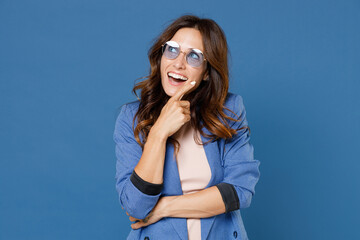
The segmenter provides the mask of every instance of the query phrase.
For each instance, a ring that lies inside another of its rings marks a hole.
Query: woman
[[[253,148],[249,141],[249,129],[241,96],[228,92],[227,42],[222,30],[213,20],[187,15],[179,18],[169,25],[157,39],[149,52],[149,57],[151,68],[149,77],[134,87],[133,92],[141,88],[141,98],[137,101],[123,105],[116,121],[114,136],[117,157],[116,174],[116,188],[119,194],[119,201],[133,223],[128,239],[248,239],[243,225],[239,209],[249,207],[259,175],[259,161],[253,159]]]

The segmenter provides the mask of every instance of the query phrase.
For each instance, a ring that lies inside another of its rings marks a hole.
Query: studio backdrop
[[[130,221],[120,206],[115,188],[115,146],[112,138],[116,116],[122,104],[136,100],[131,91],[138,79],[150,73],[147,52],[154,38],[174,19],[186,13],[214,19],[223,29],[227,37],[230,51],[230,91],[243,97],[251,133],[251,142],[255,149],[255,158],[261,161],[260,169],[261,175],[250,208],[241,210],[248,235],[251,240],[359,239],[360,165],[360,2],[356,0],[193,1],[187,0],[175,2],[164,1],[76,0],[70,1],[40,0],[26,1],[0,0],[0,236],[1,240],[29,239],[125,239],[130,229]]]

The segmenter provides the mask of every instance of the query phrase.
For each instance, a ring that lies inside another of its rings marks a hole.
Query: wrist
[[[170,217],[172,216],[172,210],[173,202],[176,197],[177,196],[165,196],[167,197],[162,197],[159,201],[159,206],[160,208],[158,212],[159,216],[161,216],[161,218]]]
[[[165,134],[154,125],[150,130],[149,132],[148,139],[152,138],[158,140],[156,141],[161,141],[166,142],[168,137],[166,134]]]

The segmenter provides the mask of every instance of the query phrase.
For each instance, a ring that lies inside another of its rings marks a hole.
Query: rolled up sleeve
[[[224,201],[226,212],[249,207],[253,196],[255,193],[255,188],[260,176],[259,168],[260,162],[254,159],[254,149],[250,142],[249,129],[244,127],[249,125],[246,119],[246,113],[242,98],[241,96],[235,95],[234,107],[233,110],[236,113],[237,117],[233,116],[233,118],[239,119],[242,121],[234,122],[230,127],[239,131],[233,137],[225,142],[225,146],[223,158],[224,170],[224,178],[221,184],[217,185]]]
[[[150,212],[156,204],[161,194],[162,184],[156,184],[148,183],[143,180],[135,173],[134,169],[142,155],[142,149],[135,139],[132,127],[132,123],[134,115],[133,111],[127,104],[122,106],[116,121],[113,139],[115,141],[116,165],[116,187],[119,197],[120,204],[130,216],[140,219],[144,219]]]

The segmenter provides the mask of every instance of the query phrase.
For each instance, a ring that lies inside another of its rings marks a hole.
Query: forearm
[[[129,216],[129,220],[136,223],[131,224],[132,229],[138,229],[152,224],[156,222],[165,217],[186,218],[206,218],[214,216],[225,213],[225,205],[223,201],[222,197],[217,187],[214,186],[195,193],[183,195],[175,196],[168,196],[160,198],[157,204],[151,213],[144,219],[136,218],[128,214]]]
[[[175,196],[170,196],[167,202],[167,206],[163,211],[163,216],[166,217],[191,218],[205,218],[210,217],[221,214],[225,212],[225,206],[223,200],[219,191],[217,187],[214,186],[195,193],[183,195]]]
[[[134,169],[138,176],[142,178],[145,181],[156,184],[160,184],[163,183],[163,172],[165,156],[166,148],[166,142],[167,138],[163,136],[160,132],[155,129],[151,129],[149,133],[148,138],[144,146],[143,153],[138,163]]]

